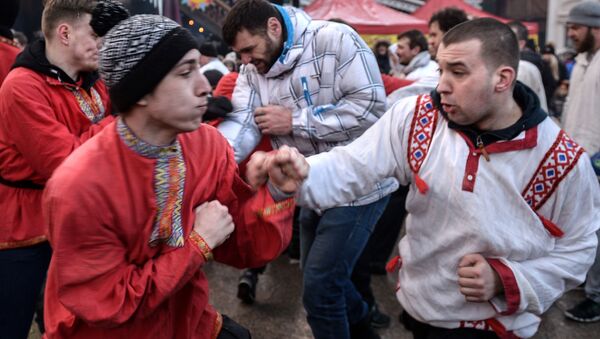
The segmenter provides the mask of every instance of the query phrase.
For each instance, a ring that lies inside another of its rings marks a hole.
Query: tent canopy
[[[455,7],[461,9],[466,12],[469,17],[488,17],[493,18],[505,23],[512,21],[512,20],[500,17],[474,7],[466,3],[462,0],[428,0],[427,2],[413,13],[413,16],[428,21],[434,13],[443,8],[448,7]],[[538,34],[538,24],[534,22],[521,22],[527,27],[529,34]]]
[[[342,19],[347,22],[361,34],[399,34],[406,30],[415,29],[427,31],[427,21],[419,19],[376,3],[375,0],[355,0],[351,1],[343,0],[316,0],[304,9],[312,18],[326,20],[334,18]]]

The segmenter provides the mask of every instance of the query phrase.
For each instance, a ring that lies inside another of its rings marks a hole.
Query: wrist
[[[196,247],[200,252],[203,257],[204,257],[205,261],[209,261],[213,259],[212,249],[203,237],[198,234],[194,229],[190,234],[189,238]]]
[[[268,182],[267,180],[267,187],[271,195],[276,202],[282,201],[288,199],[295,196],[295,191],[290,192],[286,192],[281,189],[274,184],[269,180]]]

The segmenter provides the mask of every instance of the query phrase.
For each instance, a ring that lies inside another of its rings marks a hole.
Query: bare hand
[[[277,105],[270,105],[259,107],[255,110],[254,115],[255,121],[259,128],[263,134],[280,135],[289,135],[292,131],[292,111],[285,107]]]
[[[461,258],[458,267],[458,283],[460,287],[460,292],[465,296],[467,301],[474,302],[484,302],[488,301],[497,295],[503,293],[503,285],[496,271],[492,268],[484,257],[479,254],[469,254]]]
[[[195,209],[194,231],[200,235],[211,249],[213,249],[223,243],[230,235],[234,230],[234,225],[233,220],[226,206],[222,205],[219,201],[214,200],[212,201],[203,203]]]
[[[246,166],[246,180],[249,185],[255,190],[259,187],[265,184],[268,178],[268,165],[269,157],[268,153],[261,151],[256,151],[251,157]]]
[[[309,166],[303,155],[295,148],[284,145],[280,148],[272,155],[267,163],[268,169],[269,181],[280,190],[286,193],[293,193],[297,191],[308,176]]]

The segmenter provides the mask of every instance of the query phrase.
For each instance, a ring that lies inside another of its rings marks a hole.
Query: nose
[[[437,88],[437,92],[441,94],[443,94],[441,93],[447,94],[451,92],[451,87],[449,81],[447,77],[443,72],[441,75],[440,73],[439,82]]]
[[[251,62],[252,58],[250,54],[248,53],[242,53],[240,57],[243,64],[247,64]]]
[[[205,94],[205,93],[209,93],[213,90],[212,89],[208,80],[200,70],[199,68],[196,72],[197,72],[196,80],[194,83],[194,94],[199,97]]]

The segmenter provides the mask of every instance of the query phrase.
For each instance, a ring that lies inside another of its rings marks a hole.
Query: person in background
[[[530,39],[528,37],[528,31],[521,21],[510,21],[508,24],[516,35],[519,43],[520,53],[520,59],[531,63],[537,67],[542,79],[546,101],[546,108],[549,104],[548,101],[552,96],[556,88],[557,84],[552,75],[550,68],[543,60],[540,55],[536,52],[534,48],[528,47],[528,43],[530,43]]]
[[[199,49],[201,54],[200,59],[201,68],[201,72],[203,73],[209,70],[216,70],[222,73],[223,76],[229,73],[228,69],[218,57],[217,51],[214,44],[206,42],[201,45]]]
[[[14,24],[18,14],[19,8],[19,0],[7,0],[2,2],[2,10],[0,14],[0,87],[10,70],[17,56],[21,50],[19,46],[14,39],[14,35],[11,28]]]
[[[567,18],[568,36],[572,41],[577,52],[576,62],[571,76],[569,91],[563,114],[563,127],[595,160],[600,157],[600,42],[600,3],[588,1],[578,4],[571,9]],[[597,251],[594,264],[588,272],[585,287],[586,298],[580,303],[569,309],[564,313],[567,318],[581,322],[591,322],[600,320],[600,255]],[[600,232],[595,235],[600,236]]]
[[[390,59],[388,50],[390,45],[389,41],[385,40],[377,41],[373,49],[379,68],[381,73],[389,75],[391,70]]]
[[[26,47],[28,43],[28,39],[26,35],[22,32],[18,31],[14,31],[14,40],[18,45],[17,47],[21,49],[22,50]]]
[[[432,59],[435,60],[437,55],[437,50],[444,34],[452,28],[457,25],[468,20],[466,13],[461,9],[454,7],[446,7],[434,13],[430,19],[428,25],[429,30],[427,39],[428,43],[428,49]]]
[[[120,3],[80,0],[47,0],[42,16],[42,28],[45,38],[32,43],[20,54],[0,89],[0,197],[0,287],[0,333],[8,338],[26,338],[32,321],[34,308],[50,261],[51,251],[46,235],[47,223],[41,212],[43,189],[56,168],[77,148],[114,120],[107,90],[97,74],[99,37],[105,33],[100,30],[106,15],[114,20],[129,15]]]

